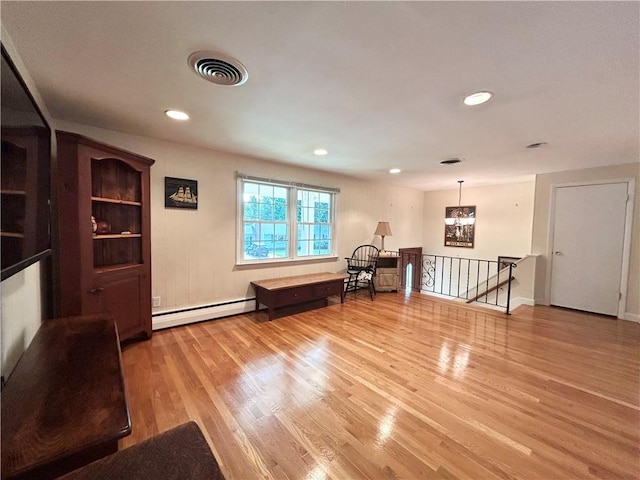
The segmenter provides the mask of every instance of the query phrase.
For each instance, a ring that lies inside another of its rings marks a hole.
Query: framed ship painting
[[[197,181],[170,177],[165,177],[165,208],[197,209],[198,199]]]

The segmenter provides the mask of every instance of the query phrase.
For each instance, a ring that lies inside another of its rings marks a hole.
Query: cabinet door
[[[398,281],[397,271],[394,269],[378,269],[375,279],[376,279],[376,290],[381,291],[393,291],[397,290],[397,279]]]
[[[374,278],[375,286],[377,291],[385,292],[386,291],[397,291],[398,287],[398,256],[380,256],[378,260],[376,276]]]
[[[145,297],[145,285],[142,272],[135,272],[126,272],[97,275],[91,287],[85,294],[86,299],[84,311],[94,313],[107,312],[111,314],[115,321],[121,341],[141,333],[149,337],[151,336],[150,313],[150,304],[147,311],[146,302],[140,300]]]

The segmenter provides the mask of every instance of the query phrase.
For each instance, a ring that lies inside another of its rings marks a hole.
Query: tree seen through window
[[[243,260],[254,260],[319,256],[331,254],[333,247],[332,233],[333,229],[332,207],[334,193],[257,182],[241,181],[243,203],[241,212],[242,218]],[[297,200],[292,204],[289,200],[290,196]],[[296,209],[290,213],[291,205]],[[291,244],[295,237],[295,245]]]

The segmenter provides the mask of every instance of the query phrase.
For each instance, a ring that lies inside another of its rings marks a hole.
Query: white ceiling
[[[469,186],[524,180],[538,173],[640,161],[640,95],[639,2],[104,2],[2,2],[2,23],[53,117],[109,129],[385,181],[426,190],[456,188],[460,178]],[[239,59],[249,71],[249,82],[239,87],[220,87],[198,77],[187,65],[188,55],[197,50],[215,50]],[[461,102],[466,94],[486,89],[496,93],[491,103],[467,108]],[[180,124],[163,116],[166,108],[184,109],[192,118]],[[438,162],[460,156],[465,162],[447,168]],[[317,146],[330,150],[325,158],[312,155]],[[549,142],[543,149],[525,149],[532,142]],[[388,175],[391,166],[403,169],[401,175]]]

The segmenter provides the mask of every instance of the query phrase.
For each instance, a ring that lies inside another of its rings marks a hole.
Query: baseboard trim
[[[631,313],[629,312],[625,312],[623,318],[625,320],[631,321],[633,322],[640,323],[640,314]]]
[[[534,303],[535,305],[550,306],[550,305],[549,301],[544,298],[539,297],[534,299]]]
[[[209,320],[250,312],[255,310],[255,298],[241,299],[216,304],[206,305],[176,310],[152,313],[152,329],[157,330]]]
[[[152,318],[152,329],[157,330],[209,320],[245,313],[251,312],[255,310],[255,298],[250,298],[246,299],[240,299],[221,303],[153,313]],[[532,299],[517,297],[511,300],[510,310],[512,311],[522,305],[528,305],[532,306],[537,303]],[[621,319],[630,321],[640,323],[640,314],[626,312]],[[450,300],[456,300],[455,298],[423,291],[421,293]]]
[[[535,300],[530,298],[518,297],[511,299],[510,304],[510,311],[514,310],[518,307],[522,305],[534,306],[535,304]]]
[[[424,290],[420,290],[419,294],[420,293],[426,295],[435,297],[460,303],[466,303],[466,299],[432,292]]]

